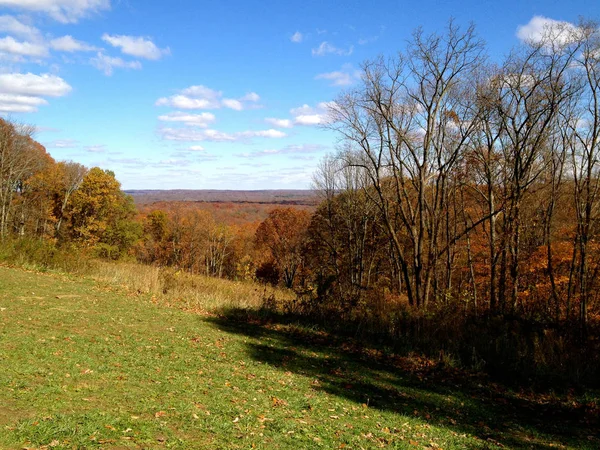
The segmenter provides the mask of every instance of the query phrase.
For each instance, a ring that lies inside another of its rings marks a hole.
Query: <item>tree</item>
[[[138,225],[132,224],[132,219],[135,213],[135,209],[132,199],[121,191],[120,184],[115,178],[114,173],[95,167],[88,172],[83,179],[78,189],[73,192],[67,211],[67,215],[69,219],[69,234],[74,241],[86,247],[103,249],[104,256],[117,257],[123,254],[139,236],[141,229]]]
[[[31,138],[33,131],[31,127],[15,124],[0,118],[0,239],[4,240],[9,232],[9,225],[15,197],[22,193],[26,180],[41,170],[52,160],[41,145]],[[24,232],[23,225],[26,219],[22,214],[17,221],[17,227],[20,234]]]
[[[498,76],[491,82],[495,92],[494,106],[498,112],[499,124],[501,131],[499,143],[506,169],[503,182],[507,201],[503,214],[504,245],[502,249],[499,293],[500,307],[514,311],[517,306],[521,272],[520,259],[522,231],[522,203],[528,190],[535,185],[551,160],[545,157],[550,149],[551,136],[554,132],[561,107],[573,94],[567,77],[578,47],[572,48],[561,47],[548,51],[548,44],[560,45],[556,42],[544,40],[538,43],[529,45],[519,52],[512,52]]]
[[[472,119],[476,112],[464,94],[469,91],[472,76],[483,62],[483,45],[471,27],[464,32],[451,21],[445,34],[425,36],[421,30],[416,31],[406,51],[393,60],[386,61],[381,58],[363,65],[362,86],[338,99],[332,107],[332,128],[341,134],[344,147],[340,157],[350,166],[359,168],[370,182],[365,192],[377,206],[399,262],[409,303],[424,307],[431,296],[431,288],[439,268],[440,258],[450,252],[459,235],[443,236],[448,226],[449,214],[448,198],[451,193],[450,174],[463,153],[474,126]],[[408,233],[408,243],[403,242],[399,232]]]
[[[206,241],[205,258],[206,274],[210,276],[222,277],[224,272],[227,260],[231,253],[231,246],[234,236],[230,228],[224,224],[213,223],[207,228],[205,236]]]
[[[44,210],[43,224],[41,234],[61,240],[65,239],[62,229],[68,205],[72,195],[80,186],[87,171],[86,166],[70,161],[62,162],[47,164],[45,168],[27,181],[27,202],[32,203],[38,203],[40,208]],[[48,229],[48,223],[52,223],[52,230]]]
[[[167,213],[161,210],[153,210],[143,220],[142,224],[144,235],[137,249],[137,256],[140,261],[147,264],[168,265],[171,252],[169,249],[171,232],[171,222]]]
[[[569,37],[571,41],[579,44],[574,63],[579,77],[580,89],[574,97],[578,100],[564,117],[563,135],[568,149],[573,179],[573,195],[576,217],[576,229],[568,296],[567,316],[571,316],[571,293],[576,290],[579,300],[579,320],[583,336],[587,334],[588,306],[593,293],[592,284],[597,278],[600,267],[599,261],[592,265],[591,249],[600,232],[598,225],[600,217],[598,210],[600,198],[600,34],[597,23],[581,23]]]
[[[60,235],[62,225],[67,207],[72,194],[80,187],[87,173],[87,168],[81,164],[70,161],[58,163],[59,187],[56,197],[55,216],[57,218],[56,227],[57,234]]]
[[[275,208],[270,212],[268,217],[260,224],[256,232],[256,243],[258,248],[267,250],[269,258],[277,269],[285,286],[289,288],[293,287],[296,275],[303,261],[303,254],[302,250],[310,216],[306,211],[290,208]]]
[[[375,268],[378,264],[378,259],[388,252],[382,251],[381,234],[376,206],[364,193],[365,181],[362,172],[353,167],[344,166],[342,162],[330,156],[322,161],[313,179],[314,188],[323,200],[312,216],[308,232],[308,265],[316,278],[318,296],[322,299],[326,297],[336,297],[342,304],[345,309],[355,306],[364,296],[375,277]],[[393,257],[390,266],[395,267],[397,260]]]

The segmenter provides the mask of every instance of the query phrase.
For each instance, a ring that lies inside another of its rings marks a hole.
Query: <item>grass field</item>
[[[471,449],[516,448],[600,448],[597,395],[580,393],[568,396],[516,393],[475,376],[440,367],[420,358],[389,358],[379,351],[297,326],[227,318],[207,312],[200,314],[152,300],[149,294],[135,294],[122,288],[86,278],[0,267],[0,448],[96,448],[267,449],[344,448]]]

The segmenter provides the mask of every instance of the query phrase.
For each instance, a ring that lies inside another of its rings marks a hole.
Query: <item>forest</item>
[[[185,202],[135,205],[111,171],[67,161],[56,162],[33,137],[35,128],[0,118],[0,237],[3,245],[27,250],[41,245],[48,253],[73,252],[88,257],[132,261],[208,276],[283,286],[295,293],[291,301],[266,296],[263,307],[275,317],[306,321],[343,333],[384,343],[391,351],[412,350],[426,353],[446,363],[487,371],[493,376],[524,383],[561,385],[596,385],[600,379],[600,36],[598,24],[582,21],[575,27],[548,27],[545,39],[516,47],[501,61],[492,62],[474,27],[461,28],[451,21],[443,32],[427,34],[419,29],[395,56],[375,58],[362,64],[360,83],[331,102],[327,127],[338,132],[338,152],[325,157],[314,176],[314,188],[319,200],[315,207],[278,206],[263,217],[237,221]]]

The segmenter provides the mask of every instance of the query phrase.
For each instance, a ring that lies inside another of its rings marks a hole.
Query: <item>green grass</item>
[[[514,448],[599,448],[597,413],[588,409],[598,397],[588,393],[587,400],[519,394],[450,369],[441,369],[420,358],[390,358],[379,352],[314,331],[291,325],[266,324],[186,311],[152,302],[148,294],[133,295],[115,287],[85,278],[0,267],[0,448],[99,448],[264,449],[347,448],[471,449]]]

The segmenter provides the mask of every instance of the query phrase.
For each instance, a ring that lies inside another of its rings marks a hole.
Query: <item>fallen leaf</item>
[[[288,402],[282,399],[280,399],[276,397],[272,397],[272,405],[273,407],[286,406],[288,405]]]

